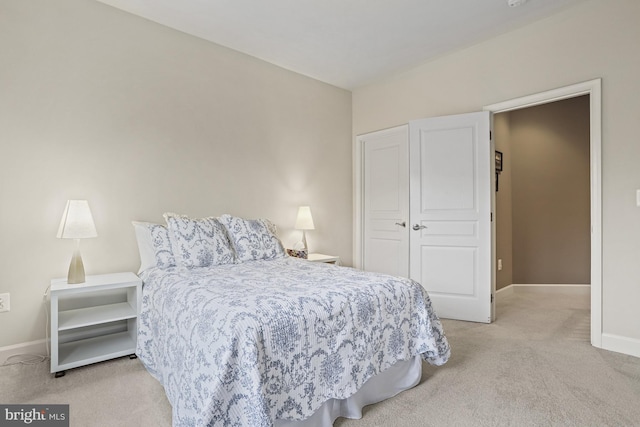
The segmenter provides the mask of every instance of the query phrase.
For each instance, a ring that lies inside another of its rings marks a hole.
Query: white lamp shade
[[[57,234],[57,238],[66,238],[75,239],[97,237],[97,233],[89,206],[87,200],[68,200],[63,214]]]
[[[304,230],[313,230],[315,229],[312,216],[311,211],[309,206],[301,206],[298,210],[297,221],[296,219],[295,229]]]

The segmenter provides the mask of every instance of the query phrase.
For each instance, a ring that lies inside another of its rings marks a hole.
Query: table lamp
[[[58,229],[57,238],[75,239],[76,243],[76,247],[71,261],[68,273],[67,283],[72,284],[85,283],[85,273],[79,247],[80,239],[87,238],[98,237],[89,206],[87,200],[68,200]]]
[[[315,230],[313,220],[309,206],[301,206],[298,210],[297,218],[295,226],[295,229],[302,230],[302,241],[303,249],[308,249],[307,245],[306,234],[306,230]]]

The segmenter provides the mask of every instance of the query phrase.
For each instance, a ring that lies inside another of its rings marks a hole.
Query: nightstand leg
[[[60,371],[55,373],[55,378],[59,378],[65,376],[66,371]]]

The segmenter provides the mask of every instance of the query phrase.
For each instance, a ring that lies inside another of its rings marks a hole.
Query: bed
[[[163,386],[172,406],[174,426],[331,426],[337,417],[360,418],[362,406],[383,400],[416,385],[420,380],[422,360],[440,366],[449,359],[450,349],[440,323],[422,286],[411,280],[322,263],[314,263],[287,256],[272,226],[267,220],[247,220],[226,215],[219,218],[194,219],[166,213],[167,225],[135,223],[142,263],[140,276],[143,280],[142,308],[138,329],[137,354],[146,368]]]

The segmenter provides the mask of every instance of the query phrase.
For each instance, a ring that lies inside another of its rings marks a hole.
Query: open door
[[[409,123],[410,187],[410,277],[423,285],[429,294],[439,317],[461,320],[490,323],[492,319],[492,193],[493,159],[490,132],[491,128],[489,111],[417,120]]]

